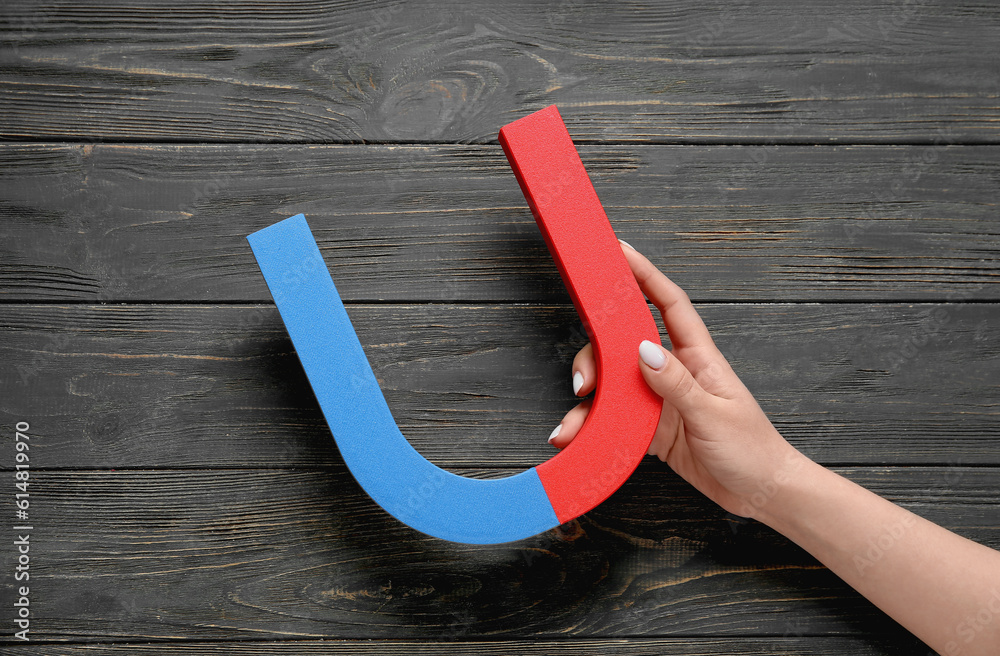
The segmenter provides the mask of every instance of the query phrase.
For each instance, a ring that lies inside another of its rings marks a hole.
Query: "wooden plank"
[[[673,475],[647,463],[610,501],[574,523],[521,542],[483,547],[453,544],[421,536],[383,513],[358,488],[343,467],[326,470],[225,470],[37,471],[32,472],[31,605],[37,615],[31,638],[40,641],[307,638],[471,639],[588,637],[779,636],[790,634],[904,639],[901,629],[791,543],[759,525],[737,523]],[[843,473],[931,519],[992,547],[1000,547],[999,468],[958,468],[949,479],[939,467],[847,469]],[[4,571],[12,571],[12,549],[3,549],[0,558]]]
[[[999,142],[1000,8],[990,3],[865,2],[798,3],[776,0],[735,5],[721,0],[661,0],[640,6],[583,0],[556,2],[286,2],[279,5],[215,0],[168,10],[149,0],[84,5],[38,0],[3,6],[0,137],[7,139],[270,142],[419,141],[491,141],[502,124],[549,104],[558,103],[575,137],[586,140],[705,142]]]
[[[455,656],[776,656],[795,656],[805,654],[816,656],[852,654],[859,656],[912,656],[921,647],[907,639],[892,640],[873,638],[796,636],[794,626],[787,635],[779,638],[734,637],[722,639],[710,638],[659,638],[477,641],[329,640],[229,641],[79,644],[13,645],[5,647],[7,656],[30,656],[41,653],[51,656],[114,656],[121,653],[143,656],[171,656],[224,654],[235,656],[265,656],[273,654],[338,654],[389,656],[426,656],[440,654]]]
[[[246,234],[299,212],[306,213],[343,298],[349,301],[567,301],[565,290],[499,146],[80,146],[43,144],[0,146],[0,298],[7,300],[142,301],[270,301],[245,239]],[[987,147],[763,147],[584,146],[580,150],[616,231],[682,284],[696,300],[1000,300],[996,184],[1000,176],[1000,149]]]
[[[36,448],[40,467],[213,467],[331,466],[341,462],[274,306],[10,305],[0,315],[0,409],[7,425],[26,420],[44,438]],[[1000,465],[1000,424],[998,420],[996,331],[1000,323],[1000,304],[710,304],[698,306],[717,341],[781,432],[802,451],[823,463],[872,464]],[[379,305],[351,305],[348,309],[399,426],[419,451],[442,467],[531,467],[554,453],[544,439],[572,405],[569,364],[587,338],[572,307],[520,305]],[[11,443],[1,443],[0,466],[12,462]]]

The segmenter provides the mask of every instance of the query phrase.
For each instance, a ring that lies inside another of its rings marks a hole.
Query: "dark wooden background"
[[[655,460],[648,460],[612,499],[570,525],[515,544],[467,547],[422,536],[383,513],[357,487],[339,457],[244,238],[247,234],[300,211],[307,215],[398,422],[417,449],[443,467],[472,476],[503,476],[542,462],[553,453],[544,440],[571,403],[569,364],[586,339],[495,137],[502,124],[557,103],[617,231],[689,291],[721,346],[782,433],[806,454],[914,511],[975,540],[1000,548],[1000,423],[998,419],[1000,300],[1000,8],[996,3],[948,0],[551,2],[138,1],[92,2],[4,2],[0,12],[0,497],[0,650],[5,654],[219,653],[236,654],[927,654],[927,649],[794,545],[761,525],[724,514]],[[13,640],[14,425],[31,426],[31,643]]]

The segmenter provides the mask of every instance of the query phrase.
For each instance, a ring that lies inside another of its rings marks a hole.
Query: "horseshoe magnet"
[[[519,540],[558,526],[596,507],[622,485],[646,453],[660,415],[662,401],[646,386],[637,364],[638,345],[643,339],[660,340],[656,324],[634,279],[602,207],[555,105],[504,126],[498,137],[594,347],[598,379],[592,409],[572,444],[544,463],[508,478],[487,480],[462,477],[435,466],[416,451],[398,429],[303,214],[299,214],[251,234],[247,238],[345,463],[362,488],[392,516],[426,534],[458,543],[491,544]]]

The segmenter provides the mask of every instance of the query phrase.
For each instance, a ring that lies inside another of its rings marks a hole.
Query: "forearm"
[[[950,532],[894,504],[812,462],[784,483],[758,514],[759,519],[803,547],[864,596],[944,656],[997,655],[1000,651],[1000,553]]]

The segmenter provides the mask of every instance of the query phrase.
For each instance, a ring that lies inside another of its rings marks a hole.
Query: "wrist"
[[[802,518],[804,512],[812,502],[818,492],[817,486],[822,485],[826,476],[832,473],[789,445],[788,449],[777,461],[768,477],[758,482],[756,491],[745,500],[747,515],[786,535],[787,528]]]

